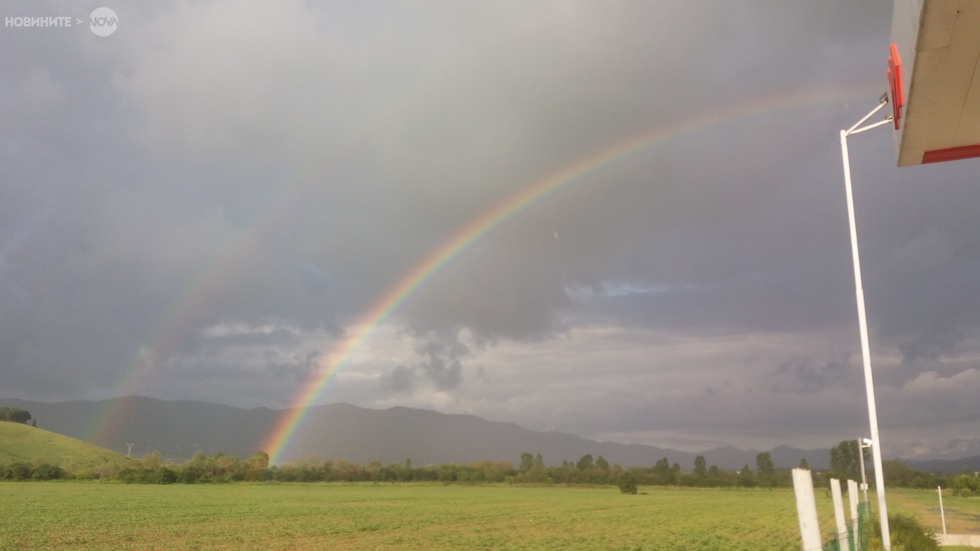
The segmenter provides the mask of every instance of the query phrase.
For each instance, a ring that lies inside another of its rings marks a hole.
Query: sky
[[[781,444],[817,449],[869,434],[838,132],[874,108],[885,90],[892,2],[839,0],[551,2],[53,1],[5,1],[0,17],[67,16],[70,27],[0,26],[0,396],[52,402],[134,395],[287,409],[323,368],[335,370],[311,404],[345,402],[376,409],[404,406],[465,414],[602,440],[698,451],[724,446],[763,450]],[[853,137],[849,143],[882,445],[885,456],[925,457],[980,449],[980,181],[980,159],[897,169],[890,126]],[[365,317],[409,274],[466,229],[544,182],[548,190],[500,217],[446,258],[381,317]],[[100,6],[113,10],[115,24],[93,32],[88,17]]]

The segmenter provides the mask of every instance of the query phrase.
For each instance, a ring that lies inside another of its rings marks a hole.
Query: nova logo
[[[118,21],[116,14],[112,9],[104,7],[100,7],[91,12],[90,17],[90,28],[93,33],[101,37],[105,37],[114,33],[117,29]]]

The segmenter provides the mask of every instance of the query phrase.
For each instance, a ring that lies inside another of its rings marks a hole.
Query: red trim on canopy
[[[893,123],[896,130],[900,128],[901,113],[901,109],[904,105],[904,101],[902,87],[901,66],[901,62],[897,47],[895,43],[890,43],[890,55],[888,59],[888,69],[886,73],[888,80],[891,97],[893,116]]]
[[[934,163],[948,161],[980,157],[980,144],[963,146],[937,150],[926,151],[923,155],[922,164]]]

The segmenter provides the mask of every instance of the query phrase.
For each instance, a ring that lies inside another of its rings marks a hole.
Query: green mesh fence
[[[824,551],[868,551],[869,545],[871,522],[868,502],[862,502],[858,504],[858,520],[856,532],[852,521],[848,523],[848,549],[842,550],[840,547],[838,535],[834,533],[829,540],[824,543],[822,549]]]

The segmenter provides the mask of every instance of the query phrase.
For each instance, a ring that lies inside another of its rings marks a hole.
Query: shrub
[[[199,481],[202,474],[200,470],[194,467],[188,467],[183,468],[177,475],[177,481],[187,484],[193,484]]]
[[[940,551],[940,547],[933,534],[929,532],[912,516],[898,514],[888,516],[889,526],[893,551]],[[871,550],[882,549],[880,524],[876,517],[873,521],[875,531],[870,546]]]
[[[61,467],[44,463],[42,463],[35,467],[31,475],[32,480],[55,480],[65,478],[66,473]]]
[[[32,470],[30,464],[22,461],[18,461],[5,465],[2,472],[2,477],[9,480],[28,480],[31,478]]]
[[[178,481],[178,476],[176,472],[166,467],[161,467],[158,472],[159,474],[159,484],[172,484]]]
[[[638,489],[636,477],[631,471],[625,471],[620,474],[618,481],[618,487],[622,493],[632,494],[636,494]]]

